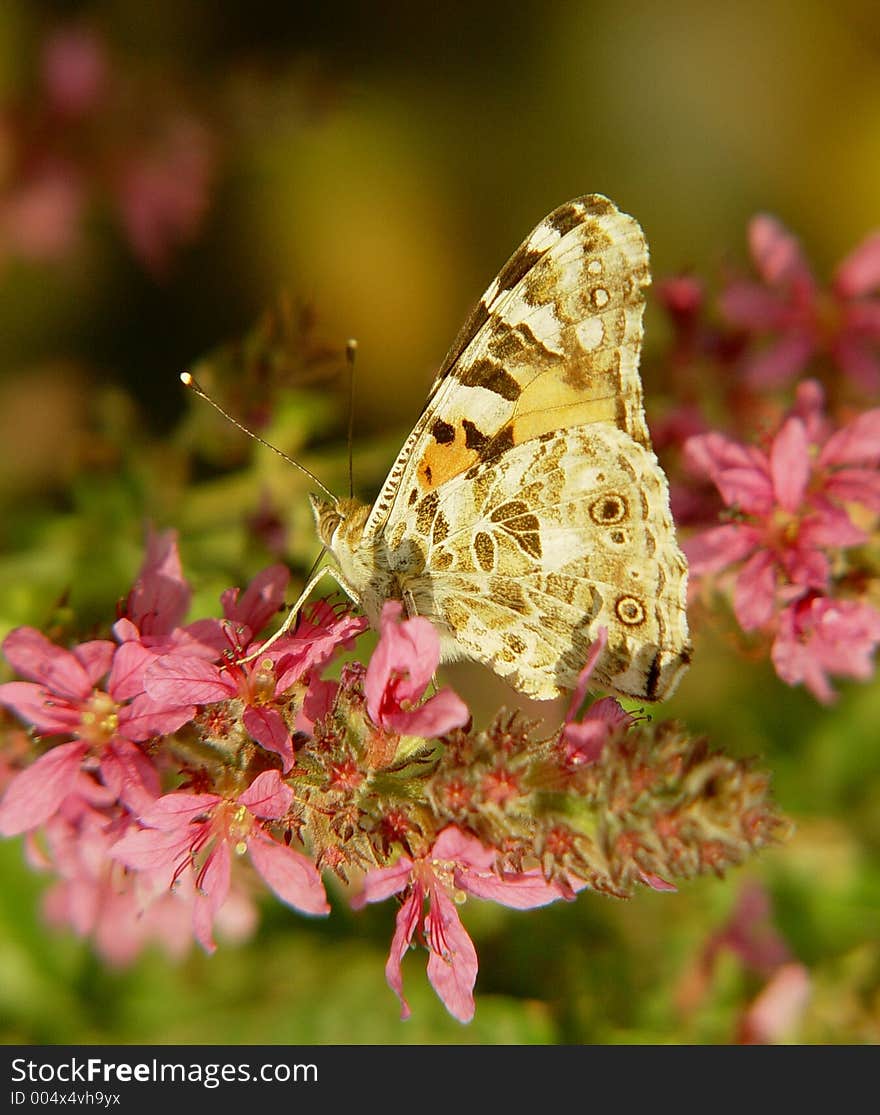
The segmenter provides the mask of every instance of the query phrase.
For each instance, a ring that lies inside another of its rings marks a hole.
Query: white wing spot
[[[608,304],[610,296],[607,290],[601,287],[595,287],[592,292],[592,299],[595,306],[599,308],[602,308]]]
[[[601,260],[597,259],[591,259],[587,266],[587,270],[590,275],[597,275],[601,274],[603,269]]]
[[[576,328],[576,333],[580,346],[587,351],[594,349],[602,343],[604,336],[604,327],[601,318],[595,317],[586,319],[578,324]]]
[[[550,303],[532,307],[521,298],[504,307],[503,312],[499,315],[505,324],[512,328],[522,324],[526,324],[539,343],[549,350],[562,355],[564,351],[562,340],[562,325],[555,313],[554,306]]]

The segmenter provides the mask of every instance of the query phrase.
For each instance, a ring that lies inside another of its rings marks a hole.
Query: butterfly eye
[[[321,543],[328,548],[332,546],[333,536],[343,517],[337,509],[337,505],[310,494],[309,499],[315,519],[317,532]]]

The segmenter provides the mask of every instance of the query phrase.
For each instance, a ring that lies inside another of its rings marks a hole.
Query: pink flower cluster
[[[215,141],[205,125],[184,108],[156,112],[156,91],[143,87],[112,58],[103,39],[91,29],[76,25],[55,30],[44,41],[37,89],[22,104],[6,104],[0,124],[0,136],[9,165],[0,192],[0,263],[6,256],[49,262],[67,257],[76,249],[90,205],[97,202],[112,209],[135,257],[155,275],[165,272],[176,249],[197,235],[206,214],[217,161]]]
[[[818,284],[797,239],[774,218],[762,213],[751,220],[748,234],[750,253],[760,281],[736,280],[722,293],[720,307],[727,320],[754,340],[746,355],[747,382],[760,387],[774,387],[791,381],[818,357],[824,357],[860,391],[874,393],[880,390],[880,231],[873,232],[840,263],[826,291]]]
[[[880,613],[858,593],[857,562],[850,558],[876,534],[880,503],[880,408],[866,411],[834,429],[824,415],[822,390],[816,381],[805,381],[798,387],[796,404],[764,447],[743,444],[716,432],[688,438],[684,455],[695,473],[712,480],[728,509],[729,521],[694,535],[685,545],[693,577],[698,582],[707,575],[730,571],[734,614],[744,631],[764,631],[772,637],[771,657],[778,675],[789,684],[804,683],[821,702],[835,696],[828,679],[831,674],[867,679],[873,671],[872,657],[880,638]]]
[[[241,595],[234,589],[222,595],[223,617],[183,625],[190,598],[172,535],[151,537],[147,559],[109,640],[93,640],[63,650],[32,628],[17,628],[4,641],[5,658],[25,679],[0,686],[0,702],[29,723],[49,747],[25,769],[9,773],[0,811],[2,835],[28,834],[31,862],[59,877],[46,899],[49,916],[93,937],[108,960],[125,963],[152,939],[176,953],[191,937],[213,952],[215,925],[228,935],[254,926],[253,879],[238,868],[245,855],[255,874],[279,899],[305,915],[326,915],[330,909],[315,859],[290,839],[297,824],[293,790],[284,777],[308,761],[296,752],[338,695],[340,683],[320,678],[321,667],[363,630],[364,622],[321,603],[291,636],[280,639],[263,655],[255,636],[281,607],[289,574],[281,567],[267,568]],[[421,903],[430,902],[424,934],[430,950],[429,976],[451,1012],[464,1021],[472,1016],[476,955],[450,895],[460,890],[522,908],[544,904],[564,894],[537,869],[513,873],[494,870],[498,853],[451,825],[416,860],[402,855],[393,867],[375,869],[364,876],[363,902],[406,890],[389,962],[389,983],[401,994],[399,960],[418,926]],[[399,605],[390,604],[384,613],[380,641],[362,678],[366,713],[374,728],[373,757],[390,733],[437,737],[467,723],[469,711],[450,689],[420,700],[439,660],[439,638],[427,620],[401,621]],[[159,745],[200,721],[201,741],[224,747],[223,762],[196,761],[192,742],[166,751]]]
[[[880,410],[873,406],[880,388],[880,231],[869,234],[836,269],[827,290],[818,283],[796,238],[773,217],[759,214],[749,225],[749,245],[757,278],[728,280],[716,303],[722,324],[712,323],[703,283],[687,275],[660,282],[657,289],[675,333],[666,368],[678,405],[654,425],[655,441],[670,470],[673,509],[680,526],[697,528],[685,544],[693,589],[706,603],[710,586],[730,595],[735,618],[743,631],[761,633],[777,675],[789,685],[804,684],[820,702],[835,699],[830,677],[870,678],[880,637],[873,553],[880,539]],[[715,430],[705,414],[720,409],[727,415],[729,433]],[[770,394],[794,382],[793,395],[782,401]],[[755,428],[767,431],[755,445]]]
[[[591,672],[606,643],[603,631],[592,649],[566,719],[552,744],[506,713],[482,733],[471,730],[469,709],[449,688],[425,695],[441,656],[438,632],[423,618],[404,619],[400,602],[387,603],[369,664],[346,663],[337,681],[321,675],[333,656],[351,647],[366,622],[322,601],[300,619],[295,631],[262,648],[258,634],[282,606],[289,574],[279,565],[262,571],[243,593],[231,589],[221,597],[223,617],[184,622],[191,600],[172,534],[150,537],[146,561],[109,638],[61,648],[30,627],[13,630],[2,644],[8,663],[25,679],[0,685],[0,703],[33,727],[32,750],[13,732],[4,755],[0,835],[25,834],[30,863],[56,877],[45,901],[48,918],[90,937],[109,962],[126,963],[151,941],[178,955],[190,939],[213,952],[216,937],[245,937],[257,924],[254,897],[263,887],[302,915],[319,916],[330,912],[321,872],[331,869],[343,882],[360,881],[356,907],[398,895],[401,901],[385,975],[408,1015],[400,962],[415,938],[428,950],[428,978],[450,1012],[464,1022],[473,1016],[478,957],[458,911],[464,895],[523,910],[574,897],[584,887],[623,897],[639,885],[674,891],[668,876],[720,870],[776,837],[780,821],[766,801],[766,780],[714,755],[673,728],[639,738],[634,720],[611,697],[583,706]],[[712,767],[712,809],[700,801],[703,763]],[[577,811],[597,816],[582,832],[569,822]]]

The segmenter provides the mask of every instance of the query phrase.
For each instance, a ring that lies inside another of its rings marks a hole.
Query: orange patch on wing
[[[477,462],[479,456],[476,450],[468,448],[465,442],[465,432],[460,424],[455,427],[455,439],[442,445],[435,441],[428,445],[419,462],[417,472],[419,483],[423,491],[431,491],[452,478],[464,472]]]

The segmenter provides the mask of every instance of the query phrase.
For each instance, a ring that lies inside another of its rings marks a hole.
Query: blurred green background
[[[240,415],[342,492],[346,483],[344,340],[357,337],[354,470],[359,495],[373,497],[464,315],[512,250],[546,212],[578,193],[603,192],[642,222],[656,277],[686,269],[713,277],[731,260],[745,260],[745,222],[757,211],[772,211],[800,235],[820,275],[880,221],[880,9],[870,0],[691,3],[348,4],[118,2],[71,4],[5,0],[0,26],[0,636],[20,622],[81,636],[110,622],[140,563],[145,521],[178,529],[185,568],[196,589],[195,616],[214,613],[219,592],[282,557],[301,574],[315,552],[305,487],[296,473],[248,443],[179,386],[178,371],[192,367]],[[327,923],[309,923],[267,899],[259,932],[250,942],[173,961],[151,952],[125,971],[109,970],[82,941],[45,927],[38,910],[45,880],[25,869],[21,840],[0,844],[0,1041],[13,1042],[567,1042],[732,1042],[769,976],[753,944],[711,951],[744,893],[761,893],[768,907],[749,930],[806,969],[808,993],[777,1032],[777,1041],[874,1042],[880,1037],[880,694],[877,684],[846,685],[833,709],[782,686],[767,664],[743,662],[723,637],[698,633],[696,662],[667,711],[736,755],[757,755],[772,772],[777,801],[798,826],[793,840],[727,877],[687,883],[677,895],[646,893],[625,904],[585,894],[575,903],[525,914],[469,903],[463,914],[480,953],[476,1020],[465,1029],[447,1017],[425,980],[423,952],[404,965],[413,1018],[404,1024],[382,974],[394,921],[391,904],[353,915],[339,893]],[[511,695],[484,671],[459,666],[446,675],[486,718]],[[665,341],[660,314],[648,309],[648,353]],[[62,41],[69,53],[47,57],[47,44]]]

